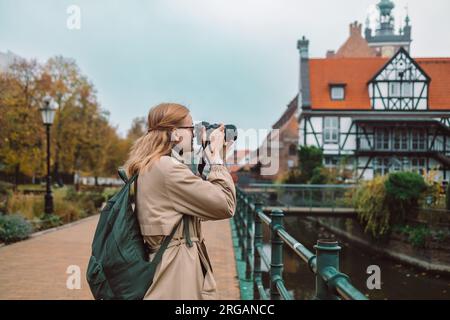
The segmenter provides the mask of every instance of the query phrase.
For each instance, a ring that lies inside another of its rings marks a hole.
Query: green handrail
[[[274,201],[280,205],[309,208],[311,212],[315,208],[319,208],[324,207],[329,208],[331,212],[335,212],[336,208],[350,209],[352,206],[348,204],[351,203],[354,192],[350,192],[357,186],[348,184],[332,185],[281,184],[273,184],[251,183],[249,186],[249,192],[256,192],[260,195],[268,195],[270,194],[276,198],[271,200]],[[285,196],[292,199],[286,202]]]
[[[276,209],[272,210],[270,217],[265,214],[261,203],[254,203],[253,198],[237,187],[237,207],[233,219],[235,223],[239,246],[241,247],[241,258],[246,264],[245,278],[252,281],[254,295],[263,300],[290,300],[294,299],[286,287],[283,278],[283,247],[285,243],[307,264],[316,278],[315,299],[326,300],[337,300],[341,299],[352,300],[367,300],[366,296],[356,289],[350,282],[348,276],[339,271],[339,255],[341,248],[336,241],[324,240],[318,240],[314,247],[315,255],[289,234],[285,229],[283,223],[284,214],[282,210]],[[263,249],[263,223],[269,226],[271,238],[271,258],[267,256]],[[267,293],[262,280],[262,262],[270,272],[270,282],[269,293]]]

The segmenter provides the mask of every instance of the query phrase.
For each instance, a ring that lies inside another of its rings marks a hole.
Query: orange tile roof
[[[370,58],[341,58],[319,59],[310,59],[311,109],[318,109],[371,110],[367,84],[373,77],[390,59],[379,57],[372,57]],[[450,58],[418,58],[414,59],[428,75],[431,78],[429,103],[430,109],[450,109]],[[329,87],[330,84],[346,84],[345,95],[345,100],[341,101],[331,101]]]
[[[279,119],[272,127],[272,129],[280,129],[283,125],[287,123],[292,116],[294,115],[297,110],[298,106],[298,95],[296,95],[293,99],[288,105],[286,110],[285,111]]]
[[[417,58],[415,60],[431,79],[429,90],[430,97],[429,102],[430,109],[438,110],[441,109],[450,109],[450,58]]]

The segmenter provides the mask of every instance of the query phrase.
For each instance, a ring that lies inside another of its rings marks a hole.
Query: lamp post
[[[40,109],[44,125],[46,126],[47,144],[47,176],[46,181],[45,208],[45,215],[53,214],[53,199],[51,189],[50,163],[50,128],[53,122],[56,108],[57,108],[57,103],[48,95],[44,97],[42,106]]]

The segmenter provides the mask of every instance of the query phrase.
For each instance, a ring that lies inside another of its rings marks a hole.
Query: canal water
[[[310,251],[314,252],[313,246],[318,239],[336,239],[342,247],[340,258],[340,270],[350,276],[352,284],[371,299],[380,300],[428,299],[433,300],[450,300],[450,277],[421,270],[393,260],[349,242],[342,238],[323,228],[319,223],[303,217],[285,216],[284,221],[286,230],[296,239],[307,247]],[[295,299],[313,299],[315,283],[314,276],[307,265],[290,247],[284,244],[284,270],[283,275],[287,289],[294,295]],[[368,290],[366,282],[369,276],[366,271],[369,265],[378,265],[381,270],[381,289]],[[265,251],[270,252],[270,247],[268,243],[269,237],[267,226],[264,226],[264,233]],[[268,275],[264,273],[265,286],[268,287]]]

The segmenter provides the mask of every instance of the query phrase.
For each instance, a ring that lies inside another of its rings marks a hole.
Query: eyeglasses
[[[194,134],[194,130],[195,126],[180,126],[182,127],[177,127],[177,129],[190,129],[193,136]]]

